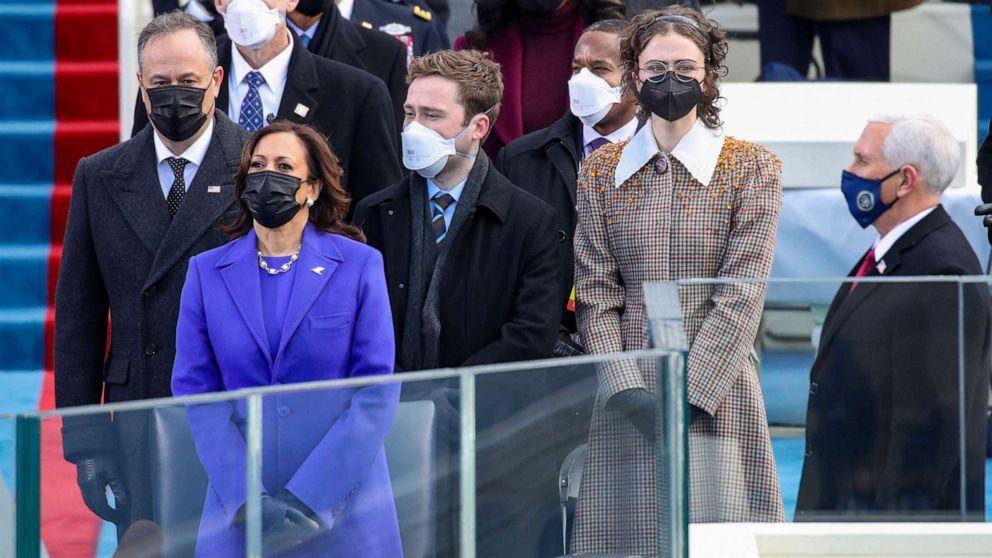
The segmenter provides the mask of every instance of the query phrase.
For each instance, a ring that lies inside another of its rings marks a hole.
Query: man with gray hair
[[[990,303],[987,285],[937,281],[873,282],[857,278],[982,275],[980,264],[961,231],[940,204],[940,197],[958,170],[960,159],[957,143],[943,124],[929,116],[886,116],[871,119],[854,148],[854,161],[843,173],[841,188],[854,218],[862,227],[875,226],[878,239],[851,271],[852,281],[840,286],[827,315],[811,376],[806,428],[806,450],[795,519],[799,521],[875,520],[882,521],[984,520],[984,453],[990,367]]]
[[[187,13],[171,12],[156,17],[141,31],[138,47],[139,69],[137,77],[145,110],[152,124],[129,140],[79,161],[76,170],[56,292],[55,355],[55,390],[57,407],[110,403],[169,396],[180,295],[190,256],[223,244],[227,240],[213,225],[227,212],[234,212],[234,177],[247,133],[214,106],[223,78],[212,31]],[[99,517],[117,524],[119,534],[136,519],[151,518],[152,500],[147,413],[134,412],[64,419],[63,440],[65,458],[77,466],[77,478],[85,503]],[[108,486],[115,496],[115,508],[108,505],[106,493]]]

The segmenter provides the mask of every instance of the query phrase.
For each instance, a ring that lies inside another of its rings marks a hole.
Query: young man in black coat
[[[336,6],[334,0],[301,0],[293,11],[288,14],[288,24],[311,53],[366,71],[382,80],[389,91],[398,130],[403,124],[403,104],[406,98],[407,86],[405,80],[407,68],[407,50],[404,44],[384,32],[373,29],[371,25],[362,26],[343,17]]]
[[[267,6],[280,14],[274,21],[274,33],[260,44],[252,43],[257,37],[239,32],[239,26],[233,26],[226,10],[243,0],[215,0],[218,11],[224,15],[229,37],[218,45],[219,60],[225,76],[217,100],[217,106],[249,131],[254,131],[278,117],[312,125],[327,137],[344,170],[343,183],[355,202],[402,177],[395,144],[395,121],[388,92],[382,81],[363,71],[310,53],[287,27],[283,16],[296,6],[297,0],[264,0]],[[245,10],[246,29],[259,28],[252,19],[270,17],[254,10]],[[133,135],[147,124],[145,112],[136,106]]]
[[[558,239],[554,226],[554,210],[536,197],[516,187],[495,170],[480,146],[498,115],[503,86],[498,65],[476,51],[442,51],[415,59],[410,69],[410,85],[405,108],[407,125],[403,131],[404,163],[412,172],[409,177],[359,203],[354,221],[364,229],[370,245],[382,250],[397,342],[397,369],[405,371],[521,361],[551,357],[562,308],[558,297]],[[480,377],[477,382],[478,546],[480,556],[526,555],[507,551],[519,543],[512,526],[528,523],[534,511],[525,498],[539,482],[555,483],[554,470],[533,471],[531,456],[542,454],[544,438],[538,435],[525,444],[524,437],[543,430],[539,417],[528,416],[545,390],[529,371]],[[438,395],[454,395],[454,388],[445,383],[429,394],[421,383],[405,386],[404,398],[431,397],[438,406],[438,420],[458,432],[458,402]],[[440,501],[438,555],[457,554],[450,535],[457,506]],[[537,421],[524,433],[518,427],[530,417]]]
[[[633,93],[619,93],[623,71],[620,60],[620,36],[627,26],[623,20],[603,20],[586,27],[576,44],[572,64],[573,77],[570,83],[570,112],[549,127],[523,136],[500,150],[495,162],[496,168],[514,184],[542,199],[556,210],[556,229],[559,240],[560,255],[559,260],[560,296],[562,307],[562,332],[566,335],[576,332],[574,305],[571,300],[574,278],[573,237],[576,225],[575,205],[578,168],[585,156],[596,148],[630,139],[639,126],[635,115],[636,105]],[[595,93],[594,88],[615,89],[616,98],[610,100]],[[563,336],[558,352],[563,353],[569,349]]]
[[[859,282],[842,284],[827,314],[811,376],[806,431],[806,454],[798,498],[796,519],[804,521],[885,521],[984,520],[985,439],[990,373],[990,303],[987,283],[924,282],[888,283]],[[855,160],[844,174],[842,188],[853,215],[863,227],[873,224],[880,236],[852,271],[851,277],[965,276],[983,274],[977,258],[963,234],[939,203],[959,166],[958,144],[943,125],[930,117],[879,117],[868,124],[854,149]]]
[[[153,113],[154,129],[148,126],[131,139],[81,160],[76,170],[56,292],[55,353],[55,394],[57,407],[112,403],[170,396],[179,301],[189,258],[228,241],[213,225],[228,212],[236,212],[233,179],[247,133],[216,107],[216,99],[223,82],[212,31],[193,17],[178,11],[156,17],[140,34],[138,52],[142,110]],[[62,431],[65,459],[76,464],[84,502],[101,518],[117,523],[119,534],[135,520],[152,518],[153,498],[147,413],[133,412],[65,418]],[[118,502],[115,510],[107,505],[106,489],[110,486]],[[178,112],[179,106],[201,106],[197,112]],[[113,332],[108,331],[108,311]]]

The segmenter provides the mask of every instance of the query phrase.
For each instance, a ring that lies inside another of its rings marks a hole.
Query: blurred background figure
[[[570,65],[578,38],[589,24],[606,19],[624,19],[625,8],[621,0],[476,0],[478,25],[455,41],[455,49],[471,48],[490,52],[494,60],[500,64],[505,88],[501,118],[496,122],[493,132],[483,146],[490,157],[495,157],[501,148],[522,135],[550,126],[568,110],[568,81],[571,76]]]
[[[236,221],[223,229],[235,240],[191,260],[180,304],[172,387],[177,396],[236,390],[251,387],[392,374],[395,349],[381,254],[366,245],[360,229],[343,222],[349,211],[349,198],[341,183],[342,170],[326,140],[314,128],[280,120],[254,134],[245,145],[234,181],[239,213]],[[269,556],[402,556],[398,523],[383,446],[399,400],[399,383],[354,388],[302,391],[266,397],[263,403],[261,501],[263,542]],[[244,507],[248,498],[244,480],[246,472],[245,409],[242,401],[189,405],[186,409],[197,452],[209,480],[197,537],[197,557],[245,556]]]
[[[824,78],[869,81],[890,81],[890,14],[922,4],[922,0],[758,0],[762,72],[765,79],[783,79],[782,72],[791,79],[805,79],[811,64],[814,38],[819,38],[824,62]],[[777,69],[769,64],[784,65]],[[789,73],[790,68],[797,76]]]

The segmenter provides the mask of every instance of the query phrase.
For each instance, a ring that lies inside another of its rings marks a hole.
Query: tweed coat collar
[[[705,187],[709,184],[714,174],[725,137],[722,130],[708,128],[698,117],[696,122],[681,140],[670,155],[682,163],[693,177]],[[615,173],[614,187],[619,187],[661,152],[653,134],[652,126],[644,124],[623,149]]]

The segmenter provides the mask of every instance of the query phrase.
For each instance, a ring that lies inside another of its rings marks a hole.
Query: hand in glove
[[[655,397],[645,389],[635,388],[622,391],[612,396],[606,404],[606,408],[623,414],[642,435],[646,438],[649,443],[654,443],[656,438],[657,404]]]
[[[125,486],[123,477],[112,454],[106,453],[97,453],[77,461],[77,480],[84,502],[89,509],[103,520],[115,523],[124,523],[127,518],[124,512],[128,505],[128,496]],[[116,508],[111,508],[108,503],[106,491],[108,487],[114,495]]]
[[[987,232],[990,244],[992,246],[992,203],[986,203],[976,207],[974,211],[976,216],[984,216],[982,223],[988,230]]]

